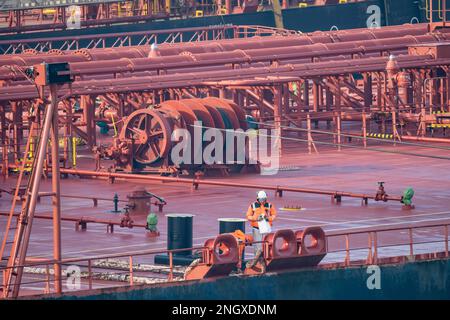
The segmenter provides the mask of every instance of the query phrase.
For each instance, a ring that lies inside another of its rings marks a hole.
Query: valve
[[[131,219],[129,211],[130,207],[128,205],[124,207],[125,211],[124,215],[121,220],[120,225],[120,227],[125,228],[123,227],[133,228],[133,222],[135,222]]]
[[[385,191],[384,186],[385,182],[378,182],[379,187],[377,193],[375,197],[375,201],[382,201],[387,202],[388,195],[387,194]]]

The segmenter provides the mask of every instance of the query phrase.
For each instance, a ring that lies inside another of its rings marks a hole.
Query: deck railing
[[[53,278],[53,264],[58,263],[67,268],[65,274],[66,286],[63,286],[63,292],[69,292],[88,289],[90,290],[99,288],[153,283],[183,281],[184,268],[175,267],[173,261],[174,255],[183,251],[196,251],[200,253],[207,248],[199,246],[188,249],[168,250],[150,250],[76,258],[64,259],[59,262],[51,259],[29,258],[27,263],[23,265],[26,276],[21,284],[22,290],[22,295],[31,294],[51,293]],[[388,259],[396,261],[404,261],[398,258],[416,259],[449,258],[449,223],[430,221],[416,225],[403,226],[391,225],[381,228],[358,228],[333,231],[327,233],[328,250],[327,257],[343,254],[332,263],[322,262],[318,267],[325,268],[381,264]],[[406,231],[408,240],[399,243],[398,238],[394,243],[380,244],[379,237],[385,233],[398,234]],[[407,254],[398,255],[381,255],[380,250],[384,248],[401,248],[405,247],[409,248]],[[148,263],[158,254],[167,254],[169,262],[169,266],[156,266]],[[423,242],[415,236],[415,232],[421,232],[435,228],[434,238]],[[368,251],[367,259],[352,256],[353,252],[357,252],[362,250]],[[415,252],[415,246],[427,244],[426,254]],[[3,288],[5,287],[4,278],[7,267],[2,267]],[[367,239],[367,245],[358,245],[362,237]],[[72,280],[80,281],[78,287],[74,284],[70,285]],[[437,249],[433,245],[442,243],[442,248]],[[351,245],[353,240],[356,245]],[[338,247],[331,250],[330,247]]]

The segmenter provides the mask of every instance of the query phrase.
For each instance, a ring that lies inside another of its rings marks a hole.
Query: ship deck
[[[301,145],[286,142],[283,147],[280,172],[274,176],[266,176],[255,174],[236,175],[224,178],[207,178],[244,184],[277,185],[376,194],[378,181],[384,181],[388,195],[401,195],[406,187],[413,187],[416,193],[414,198],[415,210],[404,210],[399,202],[377,202],[369,200],[367,207],[362,205],[361,199],[343,198],[340,204],[333,204],[329,196],[284,192],[282,197],[275,197],[274,192],[268,192],[271,201],[279,212],[274,228],[299,230],[309,226],[322,226],[327,233],[367,228],[406,227],[435,222],[450,223],[450,212],[448,204],[448,189],[450,178],[448,160],[427,158],[403,154],[382,153],[360,149],[343,149],[339,152],[332,148],[320,147],[320,154],[307,155]],[[61,194],[95,197],[111,198],[111,202],[100,201],[95,208],[91,200],[62,198],[62,217],[87,217],[120,221],[120,215],[111,212],[113,195],[117,193],[122,200],[137,186],[141,185],[151,192],[163,197],[167,202],[162,213],[158,213],[160,236],[155,238],[148,237],[143,227],[127,228],[116,227],[113,233],[107,233],[105,225],[88,223],[87,230],[76,232],[74,222],[62,221],[62,240],[63,258],[84,258],[153,249],[165,250],[167,237],[165,213],[190,213],[195,215],[193,231],[194,245],[202,245],[205,240],[217,236],[219,229],[218,218],[244,218],[248,206],[254,199],[257,190],[250,189],[200,185],[198,191],[186,184],[116,180],[112,185],[107,180],[71,178],[61,180]],[[27,257],[52,259],[52,220],[35,219]],[[378,240],[379,252],[379,257],[407,255],[410,249],[408,244],[409,234],[406,228],[402,231],[378,232]],[[441,228],[431,227],[414,231],[415,253],[443,251],[446,245],[442,242],[445,231]],[[329,253],[322,262],[342,262],[345,256],[345,237],[334,237],[329,239]],[[383,145],[382,149],[405,153],[411,152],[420,154],[447,157],[449,151],[415,146],[393,146]],[[367,257],[367,234],[351,235],[352,259]],[[36,213],[42,215],[51,215],[51,198],[42,198]],[[4,193],[0,200],[0,212],[10,211],[11,197]],[[23,284],[24,292],[42,293],[42,285]],[[3,189],[14,186],[15,176],[0,182]],[[92,167],[92,159],[80,159],[79,167]],[[51,180],[44,181],[41,185],[41,191],[50,191]],[[302,211],[282,211],[283,207],[301,206]],[[133,216],[134,223],[145,223],[146,216]],[[151,256],[141,257],[140,262],[153,263]],[[4,225],[6,217],[0,216],[0,224]],[[97,280],[96,285],[101,286],[103,282]],[[251,255],[253,250],[247,250],[247,255]]]

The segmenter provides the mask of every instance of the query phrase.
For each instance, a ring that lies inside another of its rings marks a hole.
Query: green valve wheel
[[[151,231],[156,231],[157,229],[158,218],[156,214],[152,213],[150,213],[147,217],[147,229]]]
[[[412,199],[414,196],[415,191],[411,188],[407,188],[404,192],[402,199],[402,203],[406,205],[411,205],[412,203]]]

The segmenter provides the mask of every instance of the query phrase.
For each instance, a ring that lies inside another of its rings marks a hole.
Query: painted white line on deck
[[[319,226],[329,226],[334,225],[351,224],[369,222],[386,220],[393,219],[406,219],[416,217],[421,217],[437,215],[450,214],[450,211],[442,211],[444,212],[426,213],[413,215],[403,216],[392,216],[388,217],[376,218],[360,220],[350,220],[339,222],[323,222],[325,223]],[[286,220],[302,222],[305,219],[283,218],[278,218],[281,220]]]

